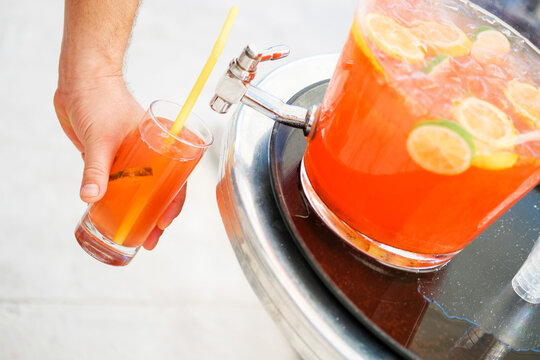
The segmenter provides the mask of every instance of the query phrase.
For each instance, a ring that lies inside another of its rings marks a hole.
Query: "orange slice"
[[[405,60],[411,63],[417,63],[422,61],[425,55],[422,49],[422,44],[414,35],[411,30],[401,25],[391,18],[377,13],[368,13],[365,17],[365,26],[368,39],[386,54],[397,60]]]
[[[516,80],[512,80],[505,90],[506,97],[513,106],[517,113],[522,116],[529,126],[534,129],[540,129],[540,89],[532,84]]]
[[[435,53],[440,53],[455,57],[465,55],[469,53],[472,46],[472,42],[464,32],[460,28],[453,24],[446,25],[431,21],[423,21],[411,29],[414,35],[421,41],[434,50]]]
[[[415,125],[409,134],[406,145],[408,153],[417,164],[424,169],[431,172],[443,175],[454,175],[459,174],[465,171],[469,168],[475,152],[474,144],[471,137],[459,124],[446,120],[441,120],[437,121],[427,121],[421,122]]]

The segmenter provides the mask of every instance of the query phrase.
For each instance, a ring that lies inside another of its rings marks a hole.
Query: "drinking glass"
[[[125,265],[130,262],[156,225],[158,219],[180,190],[206,150],[213,142],[213,135],[196,114],[191,113],[180,133],[176,135],[170,132],[170,128],[181,109],[180,105],[165,100],[158,100],[151,103],[141,122],[125,139],[118,151],[111,168],[107,191],[104,197],[99,201],[90,205],[77,226],[75,232],[76,239],[85,251],[98,260],[111,265]]]
[[[521,298],[530,303],[535,304],[540,303],[540,236],[531,251],[528,257],[519,270],[512,279],[512,286],[514,290]]]

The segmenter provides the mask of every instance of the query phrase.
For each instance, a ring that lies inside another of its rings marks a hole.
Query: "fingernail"
[[[158,228],[154,228],[143,245],[146,250],[153,250],[157,244],[160,238],[164,231]]]
[[[158,221],[157,226],[159,229],[164,230],[172,223],[173,219],[167,219],[169,218],[163,219],[165,218],[160,218]]]
[[[81,197],[94,197],[98,195],[99,193],[99,188],[97,184],[85,184],[81,189],[80,193]]]

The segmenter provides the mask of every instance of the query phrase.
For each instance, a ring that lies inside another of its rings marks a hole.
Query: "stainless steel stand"
[[[253,289],[269,313],[301,356],[306,359],[399,359],[381,340],[372,334],[351,315],[326,288],[310,267],[294,243],[281,217],[273,196],[270,181],[268,145],[274,121],[250,108],[240,105],[232,119],[222,155],[220,179],[216,192],[221,215],[229,238],[241,266]],[[331,77],[338,55],[330,55],[309,58],[280,67],[258,83],[257,87],[286,101],[306,87]]]

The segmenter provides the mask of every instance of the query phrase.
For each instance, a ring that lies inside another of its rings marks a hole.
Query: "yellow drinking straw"
[[[224,24],[211,52],[211,53],[182,108],[179,114],[170,129],[170,133],[175,136],[179,134],[183,126],[206,82],[223,50],[239,10],[236,6],[232,6],[228,14]],[[118,230],[115,235],[113,241],[118,244],[122,245],[143,209],[147,199],[138,198],[135,193],[134,201],[120,225]],[[148,182],[147,185],[155,187],[151,195],[159,185]],[[167,145],[172,144],[172,139],[170,136]],[[141,193],[149,193],[145,191]]]
[[[175,135],[178,135],[182,128],[196,101],[222,52],[225,46],[226,42],[235,20],[239,9],[235,6],[232,6],[220,33],[215,43],[211,53],[200,74],[185,102],[179,114],[171,127],[170,132]]]

